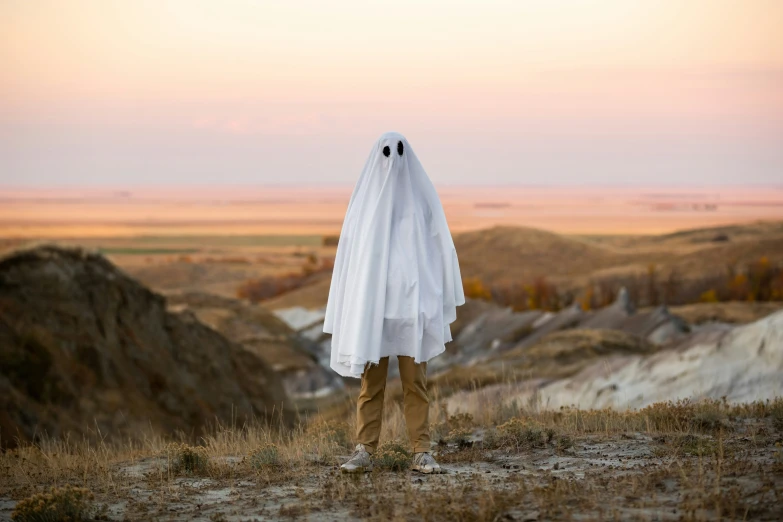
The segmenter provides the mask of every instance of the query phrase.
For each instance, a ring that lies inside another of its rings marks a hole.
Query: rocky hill
[[[779,354],[781,347],[780,332],[783,303],[704,303],[671,309],[665,306],[637,309],[626,291],[622,288],[611,305],[595,310],[584,310],[576,304],[555,312],[532,310],[517,312],[489,302],[471,299],[457,309],[457,319],[452,330],[454,341],[446,344],[446,352],[428,362],[428,380],[441,396],[456,395],[448,400],[452,409],[469,397],[459,408],[499,403],[509,396],[523,402],[542,396],[561,405],[573,402],[585,407],[624,406],[631,403],[628,396],[618,397],[613,391],[629,392],[628,382],[638,382],[650,389],[637,395],[662,400],[700,396],[693,390],[651,383],[654,378],[665,381],[667,372],[676,372],[683,353],[691,347],[696,367],[701,367],[700,352],[707,345],[709,353],[721,354],[722,346],[738,323],[757,321],[746,328],[767,332],[768,340],[750,344],[756,347],[766,343],[767,349]],[[756,395],[745,393],[753,387],[745,384],[741,394],[724,382],[713,385],[700,373],[706,396],[716,398],[717,389],[742,397],[768,398],[783,395],[783,388],[772,384],[781,377],[781,368],[753,358],[754,366],[748,370],[747,382],[752,382],[756,371],[766,379]],[[274,311],[295,330],[319,343],[324,366],[329,364],[330,338],[322,333],[323,308],[313,310],[294,307]],[[736,356],[722,376],[729,384],[734,379],[746,379],[738,373],[744,361],[752,358],[744,345],[737,345]],[[591,390],[588,385],[599,381],[596,377],[619,368],[626,363],[623,387],[610,382],[607,389]],[[657,374],[630,362],[663,360],[655,366]],[[402,394],[398,382],[391,382],[387,389],[391,397]],[[721,363],[704,360],[704,367],[714,371]],[[389,375],[393,379],[397,373],[394,358],[390,362]],[[576,386],[585,388],[582,395],[572,392]],[[677,314],[681,310],[693,320],[689,321]]]
[[[315,411],[344,398],[343,379],[328,367],[328,361],[321,365],[319,345],[307,336],[295,331],[285,322],[265,307],[245,303],[236,299],[196,292],[167,295],[168,309],[174,311],[191,311],[200,321],[216,330],[232,341],[239,343],[249,351],[259,356],[280,376],[288,396],[300,413]]]
[[[572,342],[568,352],[557,346],[562,339],[550,337],[528,350],[529,373],[515,380],[484,379],[492,384],[480,389],[461,391],[447,398],[447,411],[475,413],[486,407],[536,406],[547,410],[573,406],[584,409],[616,408],[620,410],[642,408],[658,402],[709,399],[724,399],[730,403],[741,403],[770,400],[783,396],[783,309],[750,324],[738,326],[713,323],[696,328],[687,336],[658,349],[608,349],[604,330],[603,338],[579,345]],[[551,366],[542,365],[540,355],[532,353],[539,348],[546,349],[564,372],[552,379]],[[577,366],[562,356],[570,352],[583,354]],[[596,347],[602,349],[603,357],[593,357]],[[584,330],[571,330],[571,336],[583,335]],[[481,375],[487,368],[478,367],[476,373]]]
[[[0,444],[13,447],[16,439],[29,440],[43,433],[56,436],[72,431],[100,430],[101,435],[137,435],[141,430],[182,431],[191,436],[210,423],[240,421],[252,417],[271,423],[292,424],[295,414],[278,375],[261,358],[198,321],[193,314],[168,312],[164,298],[133,280],[101,256],[80,250],[44,246],[10,255],[0,261]]]

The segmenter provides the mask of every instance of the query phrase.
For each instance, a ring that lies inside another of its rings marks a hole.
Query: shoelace
[[[422,453],[418,456],[417,460],[417,464],[422,465],[426,465],[431,464],[435,462],[433,457],[428,453]]]

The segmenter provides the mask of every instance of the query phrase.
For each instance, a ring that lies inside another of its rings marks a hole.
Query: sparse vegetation
[[[257,448],[251,452],[248,458],[251,466],[255,469],[259,469],[277,466],[280,464],[279,447],[275,444],[268,442]]]
[[[405,444],[398,441],[388,441],[381,444],[372,455],[373,461],[382,469],[394,471],[402,471],[408,469],[411,464],[412,453],[406,448]]]
[[[352,447],[352,439],[351,428],[349,424],[345,422],[335,421],[327,421],[320,418],[308,426],[307,431],[317,442],[329,446],[333,446],[335,449],[344,450]]]
[[[500,425],[486,432],[484,442],[485,446],[492,449],[509,448],[518,451],[524,449],[542,448],[551,445],[563,446],[558,441],[557,430],[551,426],[547,427],[533,420],[515,417]]]
[[[773,426],[779,431],[783,432],[783,401],[775,401],[769,409],[769,412],[772,419]]]
[[[446,443],[458,443],[467,439],[473,431],[475,424],[472,414],[464,413],[457,413],[459,414],[450,415],[442,422],[432,424],[430,430],[434,440]]]
[[[106,441],[96,446],[85,440],[47,440],[0,454],[1,496],[17,500],[16,513],[31,513],[56,483],[60,490],[82,492],[55,495],[81,510],[82,521],[99,516],[94,501],[112,505],[112,519],[226,520],[232,517],[265,519],[300,518],[317,515],[332,519],[349,515],[355,518],[444,520],[551,519],[652,519],[661,512],[683,520],[743,519],[778,520],[783,492],[783,452],[777,427],[783,415],[783,399],[735,405],[722,401],[685,401],[661,403],[636,411],[559,409],[554,411],[521,404],[512,411],[499,408],[479,416],[445,411],[442,403],[432,403],[433,430],[443,430],[445,441],[436,448],[436,457],[449,474],[424,477],[409,474],[411,455],[400,408],[386,408],[382,443],[375,453],[376,471],[366,476],[344,476],[336,468],[350,453],[353,407],[337,418],[320,417],[291,430],[277,431],[265,426],[217,427],[200,437],[201,445],[170,444],[154,436],[138,442]],[[169,460],[182,472],[166,473]],[[14,520],[51,520],[19,517]],[[461,444],[469,438],[477,443]]]
[[[454,444],[460,448],[468,447],[472,445],[470,440],[474,431],[468,428],[454,428],[441,440],[448,444]]]
[[[36,494],[19,502],[12,514],[12,519],[16,522],[81,522],[93,519],[96,510],[93,503],[94,495],[89,489],[67,485],[61,488],[53,487],[49,492]]]
[[[677,434],[661,437],[657,440],[669,448],[658,453],[663,456],[681,453],[687,455],[695,457],[708,457],[714,455],[718,449],[718,443],[713,438],[688,433],[686,434]]]
[[[280,429],[260,419],[228,425],[218,423],[171,434],[177,444],[155,432],[122,432],[86,426],[86,436],[67,435],[54,439],[41,432],[0,455],[0,519],[10,514],[12,501],[25,510],[24,499],[49,494],[50,488],[89,488],[89,519],[102,516],[93,502],[109,503],[115,520],[268,519],[342,518],[420,520],[585,519],[779,520],[783,490],[783,399],[739,405],[721,401],[682,401],[656,404],[636,411],[561,409],[548,411],[534,399],[508,402],[502,396],[480,408],[460,403],[461,413],[447,412],[444,401],[433,399],[431,415],[435,457],[451,474],[427,477],[409,474],[411,454],[401,408],[391,402],[396,395],[389,393],[375,473],[359,476],[342,476],[336,468],[353,448],[355,402],[323,408],[315,418]],[[574,371],[592,357],[614,353],[651,353],[658,348],[617,335],[580,330],[561,332],[540,340],[545,349],[530,345],[520,352],[503,352],[519,367],[500,357],[502,372],[479,365],[455,368],[447,380],[434,378],[430,381],[432,397],[443,398],[451,392],[530,378],[530,366],[551,377]],[[224,284],[231,295],[238,281],[296,267],[304,285],[297,293],[320,285],[313,307],[328,288],[328,253],[309,245],[286,254],[228,253],[209,268],[201,255],[172,258],[171,274],[182,272],[186,283],[203,269],[240,275]],[[550,281],[530,277],[528,285],[476,281],[477,295],[495,295],[519,309],[535,307],[555,310],[576,297],[557,290],[569,287],[562,277]],[[667,264],[641,262],[636,294],[652,296],[650,303],[670,303],[688,274],[671,276]],[[12,382],[31,383],[25,368],[46,368],[49,362],[39,356],[33,331],[19,343],[29,354],[9,359]],[[599,306],[615,296],[616,274],[586,285],[590,293],[578,299],[584,307]],[[731,288],[740,296],[764,277],[734,276]],[[222,304],[203,307],[229,324]],[[717,285],[712,293],[717,310],[722,295]],[[522,333],[504,334],[503,341],[514,342]],[[52,394],[39,385],[29,393]],[[255,265],[280,263],[270,270]],[[159,375],[149,383],[160,386]]]
[[[199,446],[192,446],[182,443],[171,443],[166,446],[165,452],[169,465],[169,470],[176,474],[184,473],[191,474],[203,474],[208,471],[209,463],[209,454],[206,448]]]

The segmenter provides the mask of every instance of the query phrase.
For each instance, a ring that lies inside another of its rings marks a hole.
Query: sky
[[[0,186],[175,185],[354,184],[375,139],[389,129],[405,134],[434,183],[442,185],[665,185],[780,184],[783,180],[783,0],[571,0],[397,1],[127,0],[0,0]]]

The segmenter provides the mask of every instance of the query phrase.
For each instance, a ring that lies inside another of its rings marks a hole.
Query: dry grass
[[[344,476],[336,469],[353,444],[352,406],[347,408],[347,419],[314,418],[291,431],[275,431],[259,426],[218,426],[189,444],[153,436],[128,441],[45,440],[0,455],[0,499],[19,500],[67,486],[88,488],[105,517],[128,520],[209,518],[213,520],[351,518],[386,520],[459,520],[538,519],[697,520],[738,519],[779,520],[783,503],[783,399],[733,406],[722,401],[660,403],[638,411],[587,411],[572,409],[549,411],[496,409],[477,419],[465,414],[452,415],[437,401],[432,401],[431,424],[436,456],[449,474],[426,477],[407,471],[407,437],[401,408],[393,400],[386,404],[382,441],[390,456],[388,464],[364,476]]]
[[[700,324],[712,321],[741,324],[745,324],[753,322],[769,315],[783,308],[783,302],[734,302],[703,303],[670,307],[670,311],[674,314],[679,316],[690,324]]]
[[[476,277],[486,284],[504,281],[533,281],[536,277],[545,276],[560,288],[579,288],[590,279],[600,280],[605,277],[644,272],[645,267],[652,263],[665,273],[675,270],[679,276],[688,279],[698,278],[707,273],[724,273],[727,263],[748,264],[765,256],[775,264],[783,258],[783,228],[780,221],[735,225],[726,227],[693,229],[661,235],[607,236],[564,235],[523,227],[501,226],[456,234],[454,238],[463,277]],[[731,240],[724,242],[714,242],[717,235],[726,235]]]
[[[585,274],[611,266],[624,264],[635,259],[632,255],[611,250],[591,241],[576,237],[569,237],[546,231],[523,227],[497,226],[493,228],[461,233],[453,237],[459,257],[461,270],[464,277],[477,277],[482,281],[489,284],[504,280],[519,281],[531,281],[535,278],[544,275],[553,280],[578,274]]]

